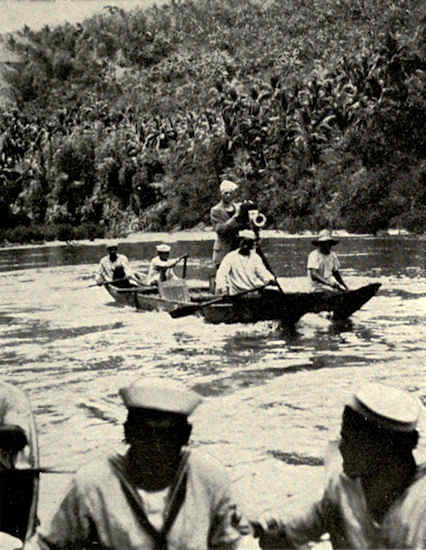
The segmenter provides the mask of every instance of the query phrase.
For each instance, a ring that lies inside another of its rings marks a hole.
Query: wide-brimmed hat
[[[235,183],[229,180],[223,180],[220,185],[220,191],[221,193],[230,192],[236,191],[238,189],[238,185]]]
[[[188,416],[192,413],[202,400],[200,395],[177,382],[156,378],[143,378],[136,381],[128,387],[120,388],[119,393],[124,403],[127,408],[142,408],[182,414]]]
[[[312,239],[312,244],[316,245],[322,242],[328,242],[333,245],[335,245],[339,243],[339,241],[333,238],[332,235],[331,231],[327,229],[323,229],[319,234],[317,238],[313,240]]]
[[[238,235],[240,239],[252,240],[256,240],[256,235],[254,232],[254,231],[246,229],[247,230],[242,230],[238,232]]]
[[[384,429],[399,432],[407,432],[415,430],[422,408],[419,400],[407,392],[390,386],[376,383],[369,383],[364,385],[355,393],[347,404],[351,408],[363,416],[364,419]]]
[[[156,248],[157,252],[164,252],[162,253],[170,252],[171,248],[169,245],[165,244],[159,244],[161,245],[157,245]]]

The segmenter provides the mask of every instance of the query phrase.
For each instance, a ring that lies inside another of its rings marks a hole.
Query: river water
[[[194,415],[193,445],[204,449],[226,465],[235,486],[249,511],[276,510],[295,505],[322,483],[321,463],[328,441],[338,436],[341,410],[351,391],[364,381],[378,381],[409,390],[426,404],[425,333],[426,290],[425,269],[425,240],[400,235],[382,238],[344,237],[336,248],[346,282],[353,288],[375,281],[383,283],[378,295],[353,316],[352,325],[340,331],[325,318],[308,314],[299,322],[295,336],[281,333],[273,322],[250,325],[209,325],[197,317],[173,319],[166,313],[144,313],[116,306],[103,288],[90,287],[98,260],[105,252],[103,245],[95,243],[0,249],[0,335],[2,346],[0,361],[3,378],[24,388],[32,401],[38,427],[42,465],[74,471],[84,463],[122,445],[122,423],[126,414],[117,395],[118,388],[140,376],[155,375],[183,381],[206,398]],[[306,289],[305,260],[312,246],[309,238],[266,238],[262,245],[285,291]],[[212,244],[208,236],[174,236],[173,254],[189,253],[188,278],[193,281],[206,278]],[[155,235],[123,242],[120,251],[128,255],[136,269],[145,274],[159,236]],[[59,500],[69,475],[42,475],[40,511],[42,521]],[[424,415],[419,426],[423,433],[417,452],[418,458],[426,459],[426,423]]]

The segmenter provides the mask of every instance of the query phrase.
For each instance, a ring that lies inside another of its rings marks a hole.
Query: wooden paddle
[[[280,284],[277,277],[271,267],[266,257],[260,247],[260,245],[257,245],[256,250],[258,254],[261,258],[265,266],[270,272],[273,275],[275,283],[279,290],[284,296],[286,294],[285,293]]]
[[[87,288],[89,288],[97,286],[101,286],[105,285],[112,284],[119,282],[127,281],[129,279],[127,278],[119,278],[121,279],[112,280],[103,282],[99,284],[97,283],[92,284],[87,286]]]
[[[265,288],[269,283],[247,290],[245,290],[231,296],[229,295],[223,295],[211,300],[198,304],[192,304],[179,307],[169,312],[172,318],[180,318],[185,316],[194,314],[198,310],[211,305],[222,302],[227,299],[234,299],[249,293]]]

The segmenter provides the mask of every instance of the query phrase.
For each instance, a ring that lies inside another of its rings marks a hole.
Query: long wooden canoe
[[[203,316],[206,321],[213,324],[224,323],[228,324],[237,323],[255,323],[259,321],[279,320],[284,325],[293,326],[307,313],[331,312],[333,321],[345,320],[366,303],[377,293],[381,285],[380,283],[373,283],[362,287],[344,292],[287,292],[283,294],[274,289],[267,289],[255,295],[250,294],[237,300],[230,300],[201,308],[196,313]],[[171,297],[161,296],[157,288],[148,288],[118,289],[108,284],[107,289],[110,294],[118,303],[135,307],[141,311],[171,311],[182,306],[211,300],[216,296],[210,293],[207,287],[190,288],[179,296]]]
[[[12,423],[16,424],[18,419],[23,419],[22,423],[17,424],[26,432],[28,443],[24,449],[16,454],[9,455],[8,451],[1,449],[2,460],[0,464],[0,531],[27,542],[33,534],[37,525],[37,510],[39,490],[39,451],[36,426],[30,402],[24,392],[12,384],[0,383],[0,421],[4,423]]]
[[[283,294],[274,289],[267,289],[258,296],[249,295],[238,300],[227,303],[215,304],[202,309],[201,313],[208,323],[255,323],[259,321],[276,320],[287,326],[294,326],[305,314],[310,313],[331,312],[333,321],[342,321],[350,317],[354,312],[358,310],[375,295],[380,287],[380,283],[374,283],[356,289],[338,293],[326,292],[287,292]]]

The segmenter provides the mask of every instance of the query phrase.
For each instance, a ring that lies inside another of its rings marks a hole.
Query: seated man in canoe
[[[223,466],[206,454],[188,447],[192,426],[188,418],[201,402],[201,397],[195,392],[175,382],[144,377],[119,391],[127,411],[127,418],[124,425],[124,434],[128,449],[125,454],[115,453],[101,460],[97,459],[77,472],[51,520],[42,525],[26,550],[55,550],[59,549],[80,550],[95,547],[112,550],[214,550],[248,550],[256,544],[249,532],[248,522],[244,521],[232,493],[230,481]]]
[[[147,277],[147,284],[151,286],[158,286],[160,282],[168,281],[174,279],[178,279],[172,268],[181,260],[187,258],[186,254],[176,259],[169,259],[171,248],[168,244],[161,244],[156,247],[157,255],[151,260]]]
[[[222,261],[216,275],[216,292],[219,294],[227,294],[231,296],[247,290],[253,289],[268,284],[275,285],[275,280],[274,275],[266,268],[263,261],[255,249],[255,244],[257,240],[256,234],[251,230],[241,230],[239,234],[240,243],[238,249],[229,252]]]
[[[325,229],[320,232],[319,237],[311,242],[316,248],[309,254],[307,265],[308,277],[310,282],[311,290],[315,292],[327,290],[337,291],[348,290],[348,287],[344,281],[340,273],[340,263],[336,254],[330,248],[340,242],[333,238],[329,230]]]
[[[121,288],[127,288],[133,286],[143,279],[141,276],[133,271],[129,264],[128,259],[125,255],[118,253],[118,243],[114,241],[106,243],[106,247],[108,254],[101,259],[96,275],[96,282],[98,285],[102,285],[113,282],[114,286]]]
[[[302,512],[283,511],[283,518],[262,517],[253,523],[261,548],[277,550],[298,547],[319,540],[323,534],[329,533],[332,548],[359,549],[426,549],[426,463],[417,463],[413,453],[419,438],[417,427],[423,408],[419,400],[406,391],[377,383],[369,383],[360,387],[349,399],[343,410],[339,445],[332,444],[326,466],[326,479],[322,494],[318,499],[311,499],[307,494],[307,502]]]

